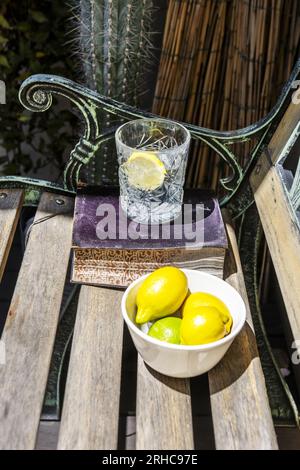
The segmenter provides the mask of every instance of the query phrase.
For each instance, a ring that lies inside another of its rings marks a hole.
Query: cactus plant
[[[107,96],[135,106],[140,106],[140,98],[145,91],[144,78],[152,56],[152,20],[154,9],[152,0],[81,0],[77,17],[78,27],[80,34],[79,46],[81,62],[85,73],[85,85]],[[97,153],[87,170],[87,176],[89,184],[117,184],[117,168],[114,143],[105,144]],[[103,126],[108,128],[117,124],[109,115],[102,115]]]

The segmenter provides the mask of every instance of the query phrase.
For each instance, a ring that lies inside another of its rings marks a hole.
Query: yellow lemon
[[[143,282],[139,288],[136,299],[137,308],[136,323],[140,324],[155,320],[166,316],[171,315],[177,311],[183,302],[187,294],[188,288],[187,279],[184,273],[178,268],[170,266],[166,266],[158,269],[149,275]]]
[[[180,333],[181,337],[181,344],[188,345],[197,345],[210,343],[218,340],[224,337],[227,333],[226,329],[219,312],[215,307],[202,307],[193,314],[185,315],[182,320]]]
[[[180,344],[180,329],[182,320],[177,317],[166,317],[158,320],[151,326],[148,332],[148,335],[161,341],[170,343],[175,344]]]
[[[197,292],[188,296],[184,304],[182,309],[182,313],[183,317],[191,313],[193,314],[198,311],[202,307],[214,307],[220,312],[223,322],[225,325],[227,333],[229,333],[231,329],[232,325],[232,318],[228,308],[220,299],[213,295],[208,293],[202,292]]]
[[[166,174],[166,170],[164,164],[162,163],[154,152],[138,151],[134,151],[124,165],[124,168],[127,175],[129,184],[135,187],[146,190],[154,190],[162,185]]]

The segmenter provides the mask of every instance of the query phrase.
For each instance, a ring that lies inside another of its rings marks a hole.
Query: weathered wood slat
[[[121,299],[123,292],[111,289],[87,286],[82,286],[80,295],[76,322],[65,395],[58,447],[60,449],[116,449],[118,440],[119,403],[120,393],[122,351],[123,320],[120,309]]]
[[[271,160],[273,164],[278,163],[280,159],[286,157],[292,146],[295,142],[299,134],[300,108],[299,104],[291,103],[285,113],[268,146],[268,152]]]
[[[280,174],[279,166],[271,166],[266,157],[261,159],[259,166],[260,171],[254,171],[250,180],[261,221],[268,246],[279,283],[286,309],[292,335],[295,340],[299,340],[300,335],[300,235],[298,226]],[[295,370],[300,379],[299,366]]]
[[[16,189],[6,189],[0,191],[0,281],[1,281],[10,249],[19,217],[22,206],[23,200],[24,195],[22,190]]]
[[[2,337],[6,350],[6,364],[0,367],[0,449],[34,449],[43,400],[58,319],[60,306],[70,251],[72,226],[73,199],[65,197],[59,197],[65,204],[58,205],[54,194],[44,193],[42,198],[34,221],[45,219],[33,226],[31,232],[21,268]]]
[[[179,379],[164,376],[155,371],[145,364],[139,355],[138,362],[137,395],[136,424],[136,449],[162,450],[169,449],[186,450],[195,448],[194,447],[191,405],[190,388],[189,380]]]
[[[256,345],[255,336],[253,332],[251,316],[244,281],[234,230],[227,220],[226,226],[234,257],[225,260],[225,280],[239,291],[245,301],[247,308],[247,324],[236,339],[223,359],[209,374],[209,382],[216,448],[229,450],[258,449],[277,449],[277,442],[268,401],[264,377]]]

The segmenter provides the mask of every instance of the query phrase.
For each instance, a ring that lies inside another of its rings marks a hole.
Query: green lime
[[[176,344],[180,344],[180,336],[181,318],[173,317],[166,317],[156,321],[150,328],[148,332],[148,335],[161,341]]]

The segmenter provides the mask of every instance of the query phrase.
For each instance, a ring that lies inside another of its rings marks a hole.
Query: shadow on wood
[[[259,357],[256,345],[255,336],[251,328],[248,323],[246,323],[240,334],[236,338],[221,362],[210,372],[214,377],[210,387],[211,395],[231,386],[235,382],[245,373],[253,360]]]
[[[187,386],[187,380],[166,376],[158,372],[153,369],[148,365],[144,363],[145,366],[148,371],[153,377],[155,379],[159,381],[165,386],[179,393],[185,394],[189,396],[190,394],[189,390],[189,386]]]

